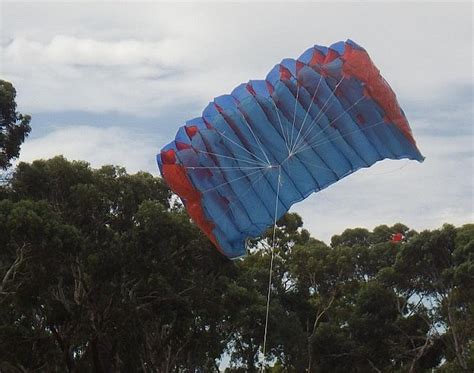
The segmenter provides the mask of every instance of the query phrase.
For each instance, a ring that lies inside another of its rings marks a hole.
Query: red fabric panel
[[[330,48],[323,62],[324,63],[326,64],[331,62],[337,58],[339,57],[339,55],[335,50],[331,49]]]
[[[214,103],[214,105],[216,109],[219,113],[222,113],[223,111],[222,107],[216,103]]]
[[[271,95],[272,95],[274,91],[274,87],[267,81],[266,80],[266,85],[268,90],[270,94]]]
[[[366,51],[353,48],[350,44],[346,44],[343,59],[344,63],[343,68],[344,73],[355,77],[365,83],[368,92],[374,101],[378,103],[385,112],[388,119],[396,125],[410,142],[416,144],[407,121],[405,117],[402,113],[395,94],[373,63]]]
[[[290,80],[292,76],[291,72],[285,67],[281,65],[280,65],[279,69],[280,75],[280,79],[283,80]]]
[[[325,57],[320,51],[316,50],[315,50],[312,57],[310,63],[309,61],[309,66],[313,66],[318,64],[322,64],[325,58]]]
[[[190,138],[194,137],[198,131],[198,128],[195,126],[186,126],[185,129],[186,132],[189,137]]]
[[[176,147],[179,151],[180,150],[190,149],[192,147],[188,144],[176,141],[175,142]]]
[[[186,209],[193,220],[201,229],[218,249],[222,252],[212,231],[214,227],[211,221],[207,220],[204,214],[201,204],[201,195],[193,186],[187,177],[185,169],[181,166],[176,164],[163,164],[162,170],[163,176],[172,190],[182,198],[185,203]]]
[[[296,60],[296,73],[298,76],[298,72],[305,66],[305,64],[298,60]]]
[[[163,164],[172,164],[176,163],[176,159],[174,150],[172,149],[170,149],[166,151],[162,151],[160,155],[162,160]]]
[[[253,96],[256,96],[256,93],[251,84],[247,84],[246,87],[247,91]]]

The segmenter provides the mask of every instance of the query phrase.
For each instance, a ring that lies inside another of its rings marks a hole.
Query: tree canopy
[[[250,243],[249,256],[233,262],[220,255],[193,224],[161,179],[144,172],[130,175],[122,167],[108,166],[93,170],[87,163],[57,158],[18,164],[9,183],[0,187],[0,372],[208,372],[217,371],[219,359],[225,353],[232,363],[227,372],[254,372],[258,370],[263,341],[272,231]],[[378,226],[371,231],[363,228],[347,229],[327,244],[310,236],[298,214],[286,214],[277,224],[274,268],[265,366],[267,372],[438,372],[469,372],[474,370],[474,224],[455,227],[447,224],[436,230],[417,232],[402,224]],[[391,236],[402,232],[403,241],[392,243]]]
[[[0,169],[6,170],[11,165],[10,161],[19,156],[20,147],[31,129],[29,125],[31,118],[29,115],[24,115],[17,112],[16,109],[17,105],[15,100],[16,96],[16,91],[11,83],[0,79]]]

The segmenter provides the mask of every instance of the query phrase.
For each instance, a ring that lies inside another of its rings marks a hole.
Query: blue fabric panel
[[[182,143],[187,144],[189,145],[191,142],[187,133],[186,132],[185,127],[181,127],[178,131],[175,138],[175,141],[178,142]]]
[[[295,157],[303,164],[312,175],[312,176],[315,181],[315,185],[320,189],[339,179],[336,173],[325,163],[314,149],[310,147],[308,151],[302,152],[289,159],[290,164],[295,161]],[[267,117],[282,139],[285,135],[284,129],[291,126],[291,124],[280,112],[276,110],[273,102],[269,100],[255,98],[265,112]]]
[[[206,106],[206,107],[203,112],[203,118],[209,121],[212,121],[212,117],[213,118],[219,114],[219,112],[216,107],[213,101]]]
[[[341,41],[336,43],[335,43],[330,46],[329,49],[331,49],[335,51],[340,55],[343,55],[345,47],[345,42]]]
[[[306,75],[305,82],[308,86],[299,88],[299,101],[304,111],[308,113],[306,120],[303,118],[301,125],[299,121],[296,123],[299,129],[297,139],[300,144],[299,148],[303,147],[307,148],[318,149],[321,145],[324,148],[331,148],[333,153],[340,154],[355,169],[365,166],[364,162],[347,142],[345,138],[332,126],[328,125],[329,122],[324,122],[325,110],[331,104],[330,99],[323,101],[318,101],[318,96],[322,83],[322,76],[310,69],[306,70],[302,69],[301,73]],[[287,85],[288,89],[292,90],[294,96],[296,96],[297,86]],[[314,96],[313,104],[310,103]]]
[[[305,64],[309,64],[313,56],[314,52],[314,48],[309,48],[297,59]]]
[[[199,118],[194,118],[185,122],[187,127],[195,126],[199,128],[199,129],[203,129],[207,128],[207,127],[202,117],[197,117]]]
[[[285,59],[279,64],[282,66],[288,70],[289,70],[293,77],[297,76],[296,75],[296,61],[293,59],[291,59],[287,58],[289,59]]]
[[[222,109],[236,109],[237,107],[237,103],[235,99],[235,98],[230,95],[221,95],[223,96],[216,97],[214,100],[215,103],[219,105]]]
[[[329,85],[326,85],[323,80],[322,91],[328,93],[328,105],[326,106],[325,113],[321,118],[323,126],[332,126],[339,131],[346,141],[365,162],[367,166],[372,164],[381,159],[375,148],[355,123],[351,119],[342,106],[336,96],[333,92],[337,83],[335,80],[331,82],[328,78]]]
[[[265,177],[260,178],[258,185],[254,183],[255,179],[250,178],[253,176],[257,176],[259,169],[257,169],[250,163],[242,162],[236,155],[235,150],[231,151],[228,147],[229,141],[224,142],[215,130],[210,130],[201,132],[201,135],[206,142],[206,146],[208,153],[223,155],[215,158],[216,165],[221,166],[221,172],[229,182],[229,186],[234,189],[236,195],[238,196],[244,193],[250,196],[256,195],[259,198],[249,203],[257,210],[251,212],[258,217],[252,219],[258,225],[266,224],[273,213],[271,206],[274,206],[274,198],[260,189],[256,189],[256,185],[260,186],[265,185],[267,189],[271,188]],[[223,119],[217,123],[221,127],[226,125]],[[236,146],[231,149],[238,149]]]
[[[263,193],[262,200],[266,206],[272,217],[274,214],[276,195],[276,183],[277,175],[273,172],[266,171],[262,180],[262,182],[266,181],[268,185],[268,189]],[[249,113],[244,110],[241,103],[240,107],[242,112],[240,115],[235,113],[226,113],[226,116],[233,119],[238,128],[242,130],[242,133],[246,133],[250,139],[259,138],[257,134],[245,117]],[[266,160],[265,155],[272,161],[272,155],[267,152],[263,147],[260,140],[260,145],[255,145],[253,146],[259,150],[254,153],[259,154],[262,161]],[[238,157],[246,156],[246,152],[242,151],[239,147],[234,146],[230,142],[229,145],[232,149],[234,154]],[[230,120],[226,120],[222,119],[216,122],[218,128],[225,130]],[[280,197],[278,210],[288,209]],[[255,166],[267,167],[269,163],[261,162],[260,165]],[[247,99],[242,102],[247,104],[248,100]],[[258,144],[255,140],[253,144]]]
[[[293,163],[290,170],[287,160],[288,154],[285,141],[280,135],[273,123],[269,119],[259,104],[257,100],[248,100],[242,110],[248,111],[253,121],[248,124],[255,127],[257,134],[262,140],[262,144],[265,148],[270,156],[271,163],[277,165],[282,164],[282,178],[285,183],[285,189],[289,188],[288,198],[290,207],[294,200],[296,200],[303,196],[307,195],[314,190],[314,181],[311,174],[308,171],[300,162]],[[286,195],[286,191],[285,193],[281,195]]]
[[[234,218],[240,220],[245,220],[246,222],[239,221],[239,225],[248,224],[247,217],[244,215],[239,207],[240,202],[245,202],[244,209],[251,213],[248,220],[252,219],[252,226],[249,224],[247,229],[241,229],[248,235],[252,231],[254,236],[259,234],[270,224],[272,220],[265,207],[261,202],[265,195],[263,191],[254,190],[255,185],[261,185],[254,182],[258,175],[258,170],[246,170],[246,166],[238,167],[238,162],[232,159],[235,155],[228,151],[221,145],[219,145],[220,137],[215,130],[206,130],[193,138],[193,146],[197,149],[201,149],[206,142],[205,152],[224,155],[220,157],[215,157],[216,163],[220,168],[221,173],[216,169],[212,174],[224,176],[221,178],[217,177],[213,179],[213,188],[219,191],[229,202],[230,210],[234,214]],[[237,240],[238,241],[244,242],[243,237],[237,236],[225,226],[223,217],[213,221],[219,222],[219,231],[225,234],[230,242]],[[215,219],[217,214],[212,211],[206,210],[208,217]],[[207,188],[203,190],[198,187],[204,195],[211,188]]]
[[[372,145],[376,148],[377,152],[381,155],[381,158],[394,158],[393,145],[391,139],[386,138],[380,128],[383,124],[383,118],[373,114],[374,109],[373,104],[373,100],[364,96],[363,87],[358,80],[352,78],[345,80],[342,86],[341,94],[339,100],[346,111],[350,116],[353,122],[357,124],[363,131]]]
[[[267,81],[273,86],[280,80],[280,64],[278,64],[274,66],[267,75],[265,79]]]
[[[327,55],[328,49],[327,47],[318,45],[314,45],[314,49],[315,49],[320,52],[324,55]]]
[[[263,97],[270,98],[270,93],[268,90],[267,82],[263,80],[252,80],[248,82],[251,87],[252,87],[256,94]]]
[[[247,87],[247,83],[243,83],[241,84],[235,88],[233,90],[231,93],[232,96],[240,102],[242,100],[246,97],[247,97],[249,93],[246,87]]]
[[[341,152],[333,145],[321,130],[323,128],[316,129],[316,128],[309,133],[309,136],[316,139],[320,138],[321,142],[317,144],[317,148],[313,148],[320,156],[330,169],[332,169],[339,178],[343,176],[351,165]],[[298,131],[301,127],[296,124],[296,126],[292,126],[293,120],[293,114],[295,106],[295,100],[293,95],[283,83],[279,83],[275,90],[274,96],[277,101],[277,105],[281,108],[281,114],[286,117],[292,130],[289,134],[289,139],[298,137]],[[312,128],[310,126],[313,122],[309,122],[308,128]]]
[[[258,232],[261,228],[254,226],[252,227],[253,224],[246,212],[247,207],[241,204],[241,200],[237,198],[234,192],[230,189],[229,185],[221,173],[215,168],[214,164],[208,157],[207,160],[199,159],[198,153],[191,149],[179,152],[180,162],[187,165],[187,173],[193,183],[201,192],[206,201],[205,205],[220,207],[219,210],[207,208],[209,218],[228,220],[226,224],[232,225],[234,221],[239,232],[251,231]],[[229,213],[234,217],[229,219],[227,216]],[[202,165],[209,167],[205,169]],[[186,154],[187,159],[183,158]],[[196,164],[196,168],[192,167]]]

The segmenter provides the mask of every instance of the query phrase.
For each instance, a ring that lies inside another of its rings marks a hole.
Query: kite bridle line
[[[267,231],[266,238],[257,244],[263,255],[270,257],[263,341],[254,357],[260,372],[265,372],[266,360],[271,365],[271,358],[266,356],[273,271],[277,241],[276,236],[278,213],[282,215],[296,202],[305,199],[311,192],[318,192],[361,168],[366,168],[383,159],[412,159],[422,162],[424,158],[417,148],[407,120],[396,99],[395,94],[370,59],[366,51],[350,40],[325,47],[315,45],[307,50],[297,59],[286,59],[272,69],[263,80],[250,81],[235,88],[230,94],[218,96],[204,110],[201,117],[188,121],[178,132],[174,141],[163,148],[158,161],[163,176],[173,190],[180,191],[182,199],[192,201],[193,209],[188,210],[201,229],[224,254],[232,259],[245,255],[247,240],[251,237],[260,237]],[[270,204],[275,194],[276,198],[274,210]],[[406,164],[385,174],[405,168]],[[200,132],[197,141],[191,138]],[[274,230],[270,237],[271,222]],[[278,167],[278,178],[274,173]],[[242,198],[250,193],[252,197]]]
[[[354,134],[380,125],[387,122],[385,119],[368,126],[360,127],[356,130],[345,134],[338,133],[336,137],[321,141],[318,137],[328,128],[340,118],[347,113],[365,99],[364,95],[346,108],[335,118],[330,120],[328,124],[314,134],[310,134],[310,130],[302,131],[304,125],[315,96],[321,82],[321,78],[312,97],[310,105],[306,111],[304,119],[295,139],[289,134],[289,128],[286,137],[283,128],[279,114],[275,104],[273,100],[271,100],[275,106],[282,131],[282,135],[285,140],[288,152],[288,156],[277,166],[269,166],[269,168],[274,168],[278,167],[278,178],[276,195],[274,219],[271,250],[271,254],[268,283],[264,337],[262,351],[263,358],[261,363],[260,372],[263,373],[265,368],[264,364],[265,362],[267,337],[268,333],[269,309],[270,304],[274,257],[275,253],[278,205],[281,182],[281,171],[283,164],[290,160],[293,156],[305,151],[312,147],[313,148],[332,142],[337,139],[341,139]],[[320,118],[323,116],[332,104],[328,106],[328,104],[335,95],[335,92],[344,79],[344,75],[337,83],[328,98],[324,103],[320,111],[315,118],[311,120],[309,127],[311,129],[313,123],[318,123]],[[292,127],[295,128],[296,116],[296,106],[298,102],[299,88],[298,81],[296,80],[297,89]],[[406,167],[405,163],[401,168]],[[311,166],[319,167],[316,164]],[[301,162],[306,163],[301,158]]]
[[[271,256],[269,273],[268,290],[267,294],[266,313],[265,321],[264,338],[262,351],[263,357],[261,368],[260,372],[264,372],[264,364],[266,352],[266,347],[268,327],[269,311],[271,293],[272,279],[273,268],[274,256],[274,252],[276,244],[276,237],[277,219],[278,209],[279,195],[281,183],[281,165],[278,166],[277,190],[276,194],[275,207],[274,220],[272,237]]]

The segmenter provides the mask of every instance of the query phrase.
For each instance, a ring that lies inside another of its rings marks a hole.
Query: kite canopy
[[[395,94],[376,68],[365,50],[352,41],[348,40],[327,47],[314,46],[303,53],[297,60],[285,59],[269,72],[265,80],[252,80],[237,87],[228,95],[219,96],[205,108],[201,117],[190,120],[178,130],[175,140],[163,148],[157,158],[161,173],[170,187],[182,200],[190,216],[223,254],[231,258],[246,254],[246,239],[260,235],[296,203],[361,168],[368,167],[383,159],[409,159],[423,161],[406,118],[396,99]]]

